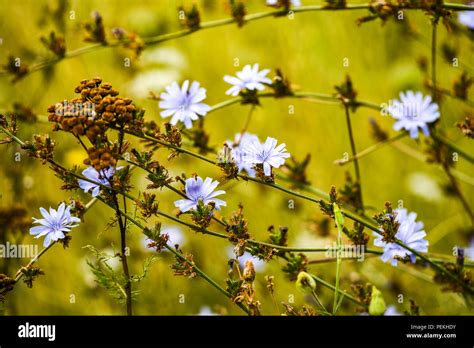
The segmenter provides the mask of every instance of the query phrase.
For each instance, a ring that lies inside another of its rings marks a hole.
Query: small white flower
[[[33,218],[33,223],[41,225],[30,228],[30,234],[36,236],[35,238],[45,237],[43,244],[44,247],[48,247],[51,243],[51,241],[56,241],[65,237],[64,233],[70,232],[72,228],[77,227],[80,220],[79,218],[72,216],[70,212],[71,206],[66,207],[65,203],[61,203],[57,210],[50,207],[49,212],[45,208],[40,208],[40,211],[43,217],[42,219]]]
[[[278,1],[280,0],[266,0],[266,5],[269,6],[274,6],[278,5]],[[299,0],[290,0],[291,5],[295,7],[300,7],[301,5],[301,1]]]
[[[253,168],[254,164],[250,161],[244,150],[250,142],[259,142],[258,136],[247,132],[242,133],[237,133],[234,138],[233,142],[229,140],[225,143],[230,147],[232,156],[235,161],[240,173],[240,172],[245,171],[249,177],[255,177],[255,171]]]
[[[210,106],[201,102],[206,98],[206,91],[197,81],[193,81],[189,89],[189,82],[187,79],[181,87],[175,82],[166,87],[166,92],[161,93],[160,98],[159,107],[165,110],[159,114],[164,118],[172,116],[170,123],[175,126],[178,122],[183,122],[186,128],[192,128],[192,121],[198,120],[199,116],[205,116],[210,109]]]
[[[470,29],[474,29],[474,11],[461,11],[463,12],[459,12],[458,17],[459,22],[462,24],[466,26]]]
[[[387,109],[391,116],[397,120],[393,127],[397,131],[403,129],[408,130],[411,138],[417,138],[419,132],[418,127],[422,130],[425,136],[429,136],[429,132],[428,123],[432,123],[440,117],[439,108],[437,104],[433,102],[430,96],[425,96],[420,92],[415,93],[410,90],[405,93],[401,92],[400,95],[400,100],[392,100]]]
[[[107,186],[111,186],[109,181],[115,173],[115,168],[112,166],[108,166],[110,167],[104,169],[99,172],[94,167],[90,167],[82,171],[82,175],[87,178],[102,185]],[[83,189],[85,193],[91,193],[92,197],[96,197],[100,194],[101,186],[85,180],[78,180],[79,185],[81,189]]]
[[[231,76],[228,75],[224,76],[224,81],[232,85],[234,85],[226,91],[227,95],[237,96],[240,92],[245,89],[250,90],[262,90],[265,88],[264,83],[270,84],[272,83],[271,79],[265,77],[270,71],[269,69],[265,69],[259,72],[259,64],[254,64],[253,67],[250,65],[246,65],[243,70],[236,73],[237,77]]]
[[[424,238],[426,235],[423,222],[417,222],[416,220],[417,214],[413,212],[408,213],[406,209],[394,209],[396,216],[395,220],[400,224],[397,232],[394,237],[399,240],[412,249],[419,252],[427,252],[429,243]],[[384,251],[381,258],[384,263],[391,259],[392,266],[397,266],[398,262],[397,257],[404,258],[409,256],[413,264],[416,260],[416,255],[412,254],[412,252],[395,243],[387,243],[383,241],[383,236],[374,232],[375,239],[374,242],[374,246],[383,247]]]
[[[199,177],[186,179],[185,184],[185,191],[187,199],[178,200],[174,202],[175,206],[180,209],[181,212],[186,212],[190,210],[195,210],[200,200],[205,204],[214,203],[216,210],[219,210],[221,206],[226,206],[226,202],[215,197],[226,193],[222,190],[214,191],[220,182],[215,181],[210,178],[206,178],[204,181]]]
[[[264,173],[267,177],[271,175],[271,167],[278,168],[285,163],[285,159],[290,157],[290,154],[286,150],[286,146],[284,143],[277,146],[277,139],[268,136],[266,140],[263,144],[258,141],[252,141],[248,142],[243,150],[246,156],[247,161],[252,164],[263,164]]]

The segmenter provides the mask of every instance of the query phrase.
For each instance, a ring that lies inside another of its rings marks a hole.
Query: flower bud
[[[243,277],[245,281],[249,282],[253,282],[255,278],[255,271],[253,263],[251,260],[247,260],[243,271]]]
[[[316,282],[312,276],[305,272],[300,272],[297,277],[296,284],[297,289],[302,292],[305,293],[311,293],[315,290],[317,285]]]
[[[377,316],[385,314],[386,306],[382,293],[374,286],[372,288],[371,300],[369,306],[369,314],[372,315]]]
[[[342,227],[344,224],[344,217],[341,210],[340,209],[338,204],[337,203],[333,203],[333,208],[335,219],[336,222],[339,227]]]

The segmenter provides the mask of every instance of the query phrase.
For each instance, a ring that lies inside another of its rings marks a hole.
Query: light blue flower
[[[253,168],[254,164],[248,160],[247,156],[244,150],[250,142],[259,142],[258,136],[247,132],[242,133],[237,133],[234,138],[233,142],[229,140],[225,143],[230,147],[232,156],[240,172],[245,171],[249,177],[255,177],[255,169]]]
[[[428,252],[428,241],[424,239],[426,235],[423,222],[417,222],[416,220],[417,214],[413,212],[408,213],[406,209],[397,209],[393,211],[396,215],[395,220],[400,224],[397,232],[394,237],[399,240],[407,246],[416,251],[421,252]],[[395,243],[387,243],[383,241],[383,236],[374,232],[373,234],[376,238],[373,245],[384,248],[381,258],[384,262],[391,260],[392,266],[397,266],[398,262],[397,257],[401,258],[410,257],[412,263],[415,263],[417,257],[412,252]]]
[[[386,316],[399,316],[403,315],[399,312],[398,311],[394,305],[389,305],[383,315]]]
[[[470,245],[466,248],[464,250],[464,254],[465,258],[470,259],[468,260],[474,261],[474,238],[471,238]]]
[[[183,122],[186,128],[192,128],[192,121],[198,120],[199,116],[205,116],[210,109],[210,106],[202,102],[206,97],[206,89],[200,87],[200,83],[196,81],[193,81],[189,89],[189,81],[185,80],[181,88],[176,82],[166,87],[166,92],[161,93],[160,98],[159,107],[164,110],[160,114],[163,118],[172,117],[170,123],[175,126],[178,122]]]
[[[215,197],[226,193],[222,190],[214,191],[219,184],[219,182],[215,181],[210,178],[206,178],[204,181],[199,177],[194,177],[186,180],[185,183],[185,191],[187,199],[178,200],[174,202],[175,206],[180,209],[181,212],[186,212],[190,210],[195,210],[200,200],[206,205],[212,202],[215,204],[215,209],[219,210],[221,206],[226,206],[226,202]]]
[[[263,166],[265,176],[271,176],[271,167],[278,168],[285,163],[285,159],[290,157],[290,155],[286,150],[286,146],[284,143],[277,146],[277,140],[271,137],[267,137],[266,141],[262,144],[258,140],[248,141],[243,149],[246,160],[251,164],[262,164]]]
[[[43,217],[42,219],[33,218],[34,223],[40,225],[30,228],[30,234],[36,236],[35,238],[45,237],[43,244],[44,247],[48,247],[51,243],[51,241],[56,241],[65,237],[65,233],[70,232],[72,228],[77,227],[80,220],[79,218],[72,216],[70,212],[71,206],[66,207],[65,203],[61,203],[57,210],[50,207],[48,212],[45,208],[40,208],[40,211]]]
[[[213,311],[209,306],[203,306],[199,309],[199,313],[196,315],[203,316],[212,316],[219,315]]]
[[[474,29],[474,11],[461,11],[463,12],[459,12],[458,17],[459,22],[464,25],[468,27],[470,30]]]
[[[387,110],[391,116],[398,121],[393,126],[394,130],[399,131],[403,129],[407,130],[413,139],[418,138],[419,128],[421,129],[425,136],[429,136],[429,131],[428,124],[434,122],[440,117],[439,108],[437,104],[433,102],[431,96],[425,96],[420,92],[415,93],[410,90],[405,93],[401,92],[400,95],[400,100],[391,100]]]
[[[98,183],[104,186],[111,186],[109,181],[115,173],[115,168],[112,166],[107,167],[109,168],[104,169],[99,172],[94,167],[90,167],[82,171],[82,175],[90,180]],[[80,188],[84,190],[85,193],[91,193],[92,197],[95,197],[99,195],[102,186],[93,183],[89,181],[79,179],[78,181]]]
[[[265,77],[270,71],[269,69],[265,69],[261,71],[258,71],[259,67],[259,64],[254,64],[253,66],[249,65],[244,66],[243,70],[236,73],[237,77],[231,76],[228,75],[224,76],[224,81],[232,85],[234,85],[226,91],[227,95],[237,96],[240,92],[245,89],[250,90],[262,90],[265,88],[264,83],[268,84],[272,83],[271,79]]]

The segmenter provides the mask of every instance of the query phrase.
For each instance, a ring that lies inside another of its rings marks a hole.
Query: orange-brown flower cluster
[[[83,163],[94,166],[98,170],[115,164],[120,154],[118,149],[108,141],[107,132],[110,129],[120,130],[125,129],[141,129],[143,113],[133,104],[131,99],[119,97],[119,92],[113,88],[111,84],[102,82],[101,78],[96,78],[89,80],[83,80],[74,90],[81,96],[52,105],[48,109],[49,115],[48,120],[55,123],[53,130],[61,130],[72,133],[78,138],[85,135],[93,146],[87,150],[89,156]]]
[[[75,88],[75,92],[80,94],[80,97],[52,105],[48,108],[49,116],[49,120],[56,123],[55,130],[63,130],[72,133],[77,136],[85,135],[94,144],[104,141],[106,131],[110,128],[122,128],[129,124],[134,120],[137,113],[137,109],[132,103],[132,99],[126,98],[118,97],[119,92],[113,89],[111,85],[107,83],[103,83],[99,77],[94,79],[81,81],[80,85]]]
[[[93,166],[97,171],[107,168],[111,165],[115,167],[117,160],[109,149],[103,147],[99,148],[93,147],[89,147],[87,151],[89,157],[84,160],[84,164]]]

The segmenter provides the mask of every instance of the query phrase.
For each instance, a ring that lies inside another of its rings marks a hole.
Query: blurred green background
[[[44,115],[49,105],[73,97],[74,87],[83,79],[99,76],[146,110],[146,119],[161,121],[157,102],[149,98],[149,91],[160,93],[171,81],[198,80],[207,90],[207,103],[211,105],[228,99],[223,75],[233,75],[246,64],[259,63],[261,68],[280,68],[298,91],[332,93],[349,73],[360,99],[379,104],[397,97],[399,92],[408,89],[427,91],[423,86],[424,77],[416,62],[423,57],[429,58],[431,28],[429,18],[420,11],[405,11],[406,24],[376,21],[357,26],[355,20],[366,15],[368,11],[298,12],[293,19],[272,17],[249,23],[240,28],[234,24],[202,31],[146,48],[139,59],[134,59],[131,51],[121,48],[108,48],[62,61],[50,68],[34,73],[15,83],[5,76],[0,78],[0,110],[11,110],[14,102],[20,103]],[[103,17],[109,39],[112,28],[121,27],[145,37],[180,30],[177,6],[197,3],[203,21],[230,17],[228,1],[28,1],[14,2],[0,0],[0,62],[5,63],[10,54],[21,57],[23,62],[30,64],[52,56],[39,41],[52,30],[65,36],[68,51],[86,46],[82,24],[91,20],[91,11],[98,11]],[[123,314],[125,310],[96,285],[85,260],[95,258],[83,246],[90,244],[111,253],[121,245],[117,228],[105,229],[114,212],[98,203],[86,215],[84,224],[73,230],[71,246],[65,250],[57,245],[38,262],[46,274],[35,281],[32,290],[21,284],[8,294],[3,314],[114,314]],[[390,145],[360,160],[364,200],[371,213],[382,209],[385,201],[402,202],[407,209],[418,213],[418,219],[425,223],[430,252],[451,254],[454,246],[468,246],[469,238],[465,231],[470,222],[456,198],[447,196],[442,187],[448,183],[445,174],[435,166],[415,159]],[[255,110],[249,130],[264,139],[271,135],[286,144],[289,152],[300,161],[308,152],[312,157],[307,173],[312,185],[328,192],[331,185],[343,186],[346,170],[353,171],[352,166],[339,167],[332,162],[350,151],[344,112],[340,106],[290,99],[261,99],[261,106]],[[265,240],[269,225],[289,227],[289,246],[324,247],[334,243],[336,230],[323,237],[313,226],[323,218],[317,207],[306,201],[295,199],[295,209],[288,209],[289,195],[241,181],[225,185],[227,205],[221,212],[227,217],[242,202],[253,238]],[[409,307],[408,299],[414,299],[424,314],[472,314],[458,295],[442,292],[441,287],[432,283],[430,271],[408,265],[393,267],[376,257],[362,262],[343,262],[341,287],[348,289],[353,282],[371,282],[383,292],[387,304],[394,304],[400,312]],[[135,314],[181,315],[198,313],[206,307],[213,312],[225,314],[242,314],[237,307],[199,278],[191,280],[174,276],[170,268],[173,258],[169,253],[162,253],[152,267],[148,278],[133,287],[141,292],[134,306]],[[88,195],[58,190],[61,183],[46,166],[25,156],[15,162],[16,145],[1,146],[0,188],[2,209],[14,205],[24,205],[32,216],[39,217],[39,207],[56,207],[59,201],[75,196],[87,201]],[[230,242],[180,228],[183,236],[182,249],[192,253],[197,264],[222,285],[227,276]],[[278,303],[295,299],[294,306],[299,307],[308,301],[281,272],[282,260],[275,260],[257,269],[257,297],[265,314],[278,314],[265,287],[265,275],[275,275],[275,296]],[[460,67],[454,67],[438,56],[439,84],[449,90],[464,68],[472,77],[472,43],[463,35],[451,34],[440,24],[439,43],[446,42],[459,50]],[[250,106],[233,105],[206,116],[205,121],[211,145],[219,146],[241,129]],[[454,125],[473,109],[458,100],[443,98],[440,125],[453,142],[472,155],[474,147]],[[373,118],[392,135],[393,120],[361,107],[352,117],[357,147],[360,151],[375,142],[370,135],[369,118]],[[182,173],[219,178],[221,174],[216,168],[183,155],[168,164],[164,148],[157,157],[175,176]],[[50,133],[58,144],[55,159],[67,166],[82,165],[83,153],[70,134]],[[143,235],[132,227],[129,237],[131,273],[141,273],[143,260],[153,254],[144,247]],[[50,132],[50,124],[20,124],[19,137],[27,140],[34,134]],[[334,283],[335,263],[312,265],[309,270]],[[162,210],[172,213],[175,194],[165,190],[157,192]],[[24,230],[21,235],[5,234],[4,239],[41,244]],[[271,10],[262,1],[245,1],[249,13]],[[474,203],[474,186],[461,181],[461,187],[470,204]],[[148,183],[137,170],[134,177],[135,193]],[[463,173],[472,174],[472,165],[461,159],[455,167]],[[9,260],[7,272],[12,273],[28,260]],[[333,294],[325,289],[319,289],[323,302],[331,304]],[[421,148],[414,140],[404,139],[406,146],[418,152]],[[407,35],[406,23],[420,35],[417,40]],[[353,305],[344,305],[342,314],[355,314]],[[404,294],[404,304],[397,304],[398,294]],[[131,67],[124,67],[124,58],[131,58]],[[307,254],[310,260],[324,256],[319,254]],[[349,58],[349,67],[343,67],[343,58]],[[62,2],[64,13],[55,12]],[[294,106],[294,115],[288,112],[290,104]],[[304,5],[321,3],[302,0]],[[181,293],[186,297],[184,303],[179,303]],[[164,220],[166,228],[177,229]],[[75,295],[75,303],[70,302],[70,295]],[[240,67],[233,66],[237,57]],[[72,10],[76,19],[70,19]]]

